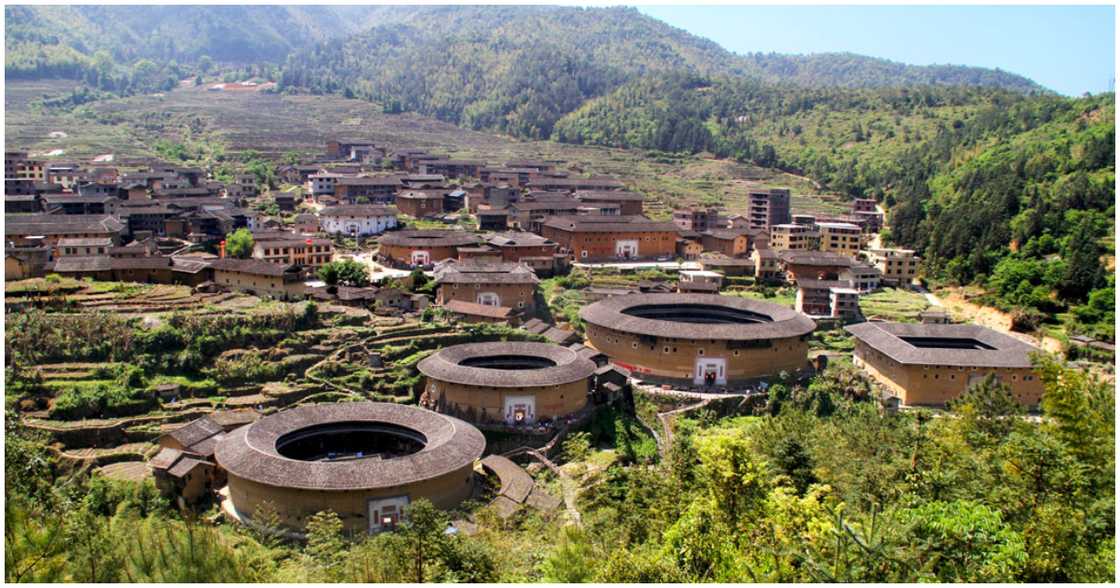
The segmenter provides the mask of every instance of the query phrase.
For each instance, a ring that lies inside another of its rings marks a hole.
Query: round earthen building
[[[485,439],[477,428],[458,419],[413,406],[384,403],[359,402],[302,406],[274,414],[230,432],[216,447],[215,458],[228,475],[228,495],[222,507],[239,520],[251,519],[265,501],[274,506],[284,526],[300,533],[314,514],[327,509],[338,513],[346,530],[375,532],[395,528],[409,502],[424,497],[440,508],[452,508],[471,496],[473,489],[473,465],[485,448]]]
[[[712,294],[667,294],[636,294],[612,297],[583,308],[579,314],[586,324],[586,335],[590,344],[610,357],[612,361],[636,374],[676,381],[688,381],[697,385],[725,385],[802,369],[807,366],[808,338],[816,324],[806,316],[786,307],[750,299]]]
[[[586,406],[592,378],[597,366],[591,360],[580,357],[574,350],[554,344],[531,342],[488,342],[457,345],[442,349],[420,362],[417,368],[428,378],[420,403],[437,411],[458,416],[466,420],[483,424],[527,424],[563,417],[579,411]]]

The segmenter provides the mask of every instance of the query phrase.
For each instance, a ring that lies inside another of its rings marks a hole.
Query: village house
[[[319,214],[319,226],[324,233],[335,235],[345,235],[353,237],[363,237],[379,235],[398,226],[397,216],[398,212],[395,207],[379,205],[340,205],[322,209]]]
[[[830,318],[853,319],[858,318],[860,314],[859,303],[859,292],[846,280],[818,280],[806,278],[796,280],[797,291],[795,301],[795,310],[814,318]]]
[[[608,204],[617,206],[618,210],[617,214],[624,216],[642,215],[644,213],[643,206],[645,198],[642,194],[619,190],[577,190],[573,195],[576,200],[585,205],[596,206],[606,209]]]
[[[427,151],[416,149],[406,149],[395,152],[392,157],[393,165],[398,169],[412,173],[418,173],[420,170],[420,163],[442,159],[440,156],[429,153]]]
[[[682,270],[679,274],[679,279],[677,287],[678,291],[684,293],[718,293],[722,286],[723,274],[714,271],[706,270]]]
[[[753,247],[753,237],[758,236],[758,231],[750,229],[725,229],[713,228],[700,234],[703,251],[719,253],[732,257],[743,257],[748,256]]]
[[[437,174],[452,178],[478,178],[480,169],[485,166],[485,162],[474,160],[435,159],[422,161],[418,162],[417,171],[421,174]]]
[[[845,255],[829,252],[805,251],[783,251],[778,253],[787,281],[793,283],[800,279],[833,280],[841,280],[841,274],[849,269],[854,263],[853,259]]]
[[[754,265],[754,275],[758,283],[780,283],[784,281],[785,277],[778,252],[770,248],[767,247],[763,248],[755,248],[751,254],[751,260]]]
[[[296,214],[293,219],[292,230],[297,234],[316,234],[319,230],[319,219],[315,214],[307,213]]]
[[[532,190],[569,192],[586,191],[601,191],[622,190],[626,187],[621,181],[608,177],[586,178],[557,178],[543,177],[532,181],[527,186]]]
[[[726,220],[722,215],[720,210],[714,207],[707,207],[694,206],[673,211],[673,223],[683,230],[702,233],[711,229],[721,229],[726,228]]]
[[[71,256],[98,256],[107,255],[109,251],[114,245],[114,241],[108,237],[97,237],[93,238],[69,238],[59,239],[56,246],[56,257]]]
[[[315,164],[309,164],[305,165],[289,165],[281,166],[278,170],[278,175],[283,182],[289,184],[297,185],[306,183],[311,175],[315,174],[323,170],[322,166]]]
[[[444,203],[445,195],[444,191],[407,190],[397,195],[395,200],[397,209],[402,213],[417,218],[425,218],[439,215],[444,212]]]
[[[820,250],[826,252],[832,252],[853,257],[859,253],[862,242],[862,230],[859,226],[849,223],[819,222],[816,225],[820,234]]]
[[[482,231],[504,231],[508,229],[510,214],[508,210],[502,209],[480,209],[475,214],[478,221],[478,228]]]
[[[108,215],[49,215],[45,214],[17,215],[5,214],[5,238],[9,245],[22,247],[46,246],[53,249],[60,239],[99,238],[107,238],[118,244],[125,227],[118,218]]]
[[[869,263],[881,272],[881,281],[885,284],[906,288],[910,286],[916,276],[920,259],[912,249],[882,248],[880,249],[870,249],[864,252]]]
[[[231,289],[283,299],[299,299],[303,297],[304,288],[299,267],[293,264],[274,263],[257,259],[235,259],[226,257],[210,262],[213,272],[213,281],[217,284]]]
[[[378,149],[373,141],[358,139],[337,139],[330,139],[326,141],[326,156],[330,159],[361,160],[355,155]],[[381,156],[384,156],[384,149],[381,149]]]
[[[110,214],[114,212],[117,198],[111,195],[93,196],[84,196],[67,193],[61,194],[48,194],[42,195],[40,200],[44,211],[49,214],[60,215],[97,215]]]
[[[527,265],[516,263],[461,263],[449,261],[438,265],[435,272],[437,289],[436,303],[442,305],[454,300],[490,306],[511,308],[517,314],[531,312],[535,307],[535,296],[538,279],[534,272]]]
[[[397,176],[370,176],[366,177],[347,177],[338,179],[335,184],[333,194],[339,203],[352,204],[392,204],[397,193],[403,186],[401,178]]]
[[[672,259],[676,251],[677,227],[671,222],[654,221],[644,217],[557,217],[548,219],[542,224],[541,235],[555,242],[576,261],[591,262],[661,259]]]
[[[293,235],[289,237],[271,237],[255,241],[252,253],[254,259],[285,265],[296,265],[316,269],[331,261],[333,254],[333,244],[330,239],[318,238],[306,238]]]
[[[820,241],[820,235],[815,225],[811,224],[785,223],[772,226],[770,232],[770,247],[775,250],[782,251],[788,250],[801,251],[818,250]]]
[[[876,268],[866,264],[856,262],[845,271],[840,274],[842,278],[850,281],[855,289],[861,294],[869,293],[879,289],[881,281],[881,272]]]
[[[481,243],[481,236],[461,230],[400,230],[386,233],[379,238],[377,256],[380,261],[395,267],[422,267],[447,259],[459,259],[459,247],[478,247]]]
[[[676,256],[684,260],[695,260],[699,258],[703,252],[703,246],[700,238],[698,234],[691,232],[680,232],[675,246]]]

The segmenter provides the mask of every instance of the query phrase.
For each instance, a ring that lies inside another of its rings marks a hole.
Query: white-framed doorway
[[[430,253],[425,250],[418,250],[411,253],[411,260],[412,264],[417,266],[424,265],[428,265],[430,262]]]
[[[369,499],[367,506],[369,524],[368,533],[374,533],[395,530],[403,520],[405,508],[409,505],[410,500],[408,495]]]
[[[722,358],[704,357],[698,357],[696,360],[693,382],[698,385],[726,385],[727,381],[726,372],[726,359]]]
[[[639,244],[638,240],[616,240],[615,245],[615,256],[626,259],[639,257]]]
[[[508,424],[514,425],[521,424],[531,424],[536,422],[535,405],[535,396],[507,396],[504,400],[504,421]]]
[[[493,292],[482,292],[477,295],[477,303],[483,305],[496,307],[500,306],[500,298],[498,294]]]

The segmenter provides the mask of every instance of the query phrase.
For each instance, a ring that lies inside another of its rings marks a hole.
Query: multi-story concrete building
[[[673,215],[673,223],[684,230],[700,233],[715,228],[726,228],[726,219],[717,208],[692,206],[684,209],[674,210]]]
[[[770,247],[775,250],[782,251],[786,250],[805,251],[818,249],[820,242],[820,235],[815,225],[811,225],[791,223],[783,223],[770,228]]]
[[[317,268],[331,261],[333,254],[333,244],[331,240],[318,238],[305,238],[293,236],[288,238],[276,237],[255,241],[252,258],[274,263]]]
[[[858,225],[847,223],[817,222],[817,226],[820,236],[820,250],[826,252],[833,252],[854,257],[858,254],[861,246],[862,230]]]
[[[748,216],[751,228],[760,229],[768,233],[774,225],[790,223],[790,191],[786,189],[772,188],[774,189],[753,189],[748,192]]]
[[[829,280],[797,279],[797,291],[795,301],[795,310],[815,318],[837,318],[851,319],[859,317],[859,292],[846,280]]]
[[[850,280],[854,288],[862,294],[872,292],[880,287],[881,281],[881,272],[876,268],[863,263],[855,263],[845,271],[840,272],[842,279]]]
[[[908,288],[916,276],[920,259],[913,250],[892,248],[869,249],[864,253],[869,262],[882,273],[882,283]]]

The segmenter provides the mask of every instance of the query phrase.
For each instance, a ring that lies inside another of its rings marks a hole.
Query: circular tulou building
[[[228,475],[228,501],[222,505],[228,513],[242,521],[252,518],[262,503],[269,502],[275,508],[284,527],[300,532],[315,513],[329,509],[339,514],[347,531],[375,532],[395,528],[407,504],[423,496],[442,508],[452,508],[471,496],[473,488],[473,465],[485,449],[485,439],[475,427],[458,419],[412,406],[384,403],[358,402],[302,406],[270,415],[228,434],[216,447],[215,458]]]
[[[420,401],[423,406],[481,424],[527,424],[558,418],[577,412],[586,406],[592,378],[597,366],[571,349],[554,344],[533,342],[487,342],[462,344],[444,348],[418,363],[418,369],[428,379]]]
[[[403,230],[387,233],[378,239],[379,248],[378,256],[392,265],[400,267],[426,266],[447,259],[458,259],[458,247],[476,246],[482,241],[478,235],[460,230]]]
[[[582,308],[580,315],[586,324],[586,334],[591,345],[609,356],[613,362],[638,374],[702,385],[723,385],[802,369],[807,365],[808,337],[816,325],[808,316],[782,306],[750,299],[712,294],[666,294],[619,295]]]

